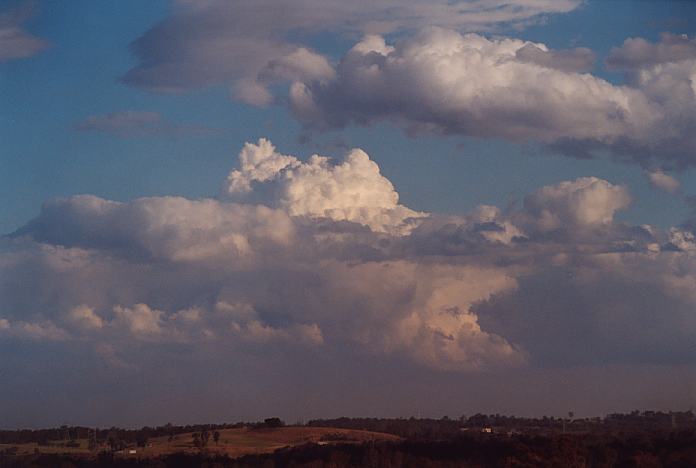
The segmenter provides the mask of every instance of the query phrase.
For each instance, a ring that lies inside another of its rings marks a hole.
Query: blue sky
[[[258,419],[272,414],[291,420],[340,416],[437,416],[479,412],[594,415],[636,409],[683,409],[696,407],[696,212],[696,3],[683,1],[501,0],[494,3],[411,0],[366,2],[358,10],[339,0],[69,1],[0,1],[0,307],[0,423],[10,427],[64,424],[127,425]]]
[[[261,109],[231,100],[229,89],[221,85],[178,95],[155,94],[123,85],[118,79],[137,62],[127,46],[165,16],[171,6],[166,2],[75,2],[39,2],[35,14],[26,24],[27,30],[51,43],[49,48],[34,57],[3,63],[0,79],[3,154],[0,176],[0,231],[9,233],[36,215],[44,199],[87,192],[122,201],[142,196],[174,194],[196,197],[215,195],[223,175],[229,170],[242,143],[266,136],[291,153],[305,157],[341,139],[347,146],[364,148],[375,158],[409,206],[431,211],[454,212],[470,209],[481,203],[503,204],[539,186],[582,175],[595,175],[630,186],[636,198],[633,208],[621,215],[635,223],[648,222],[666,227],[682,221],[689,211],[681,201],[650,188],[640,168],[600,160],[582,161],[556,157],[546,152],[491,139],[407,137],[387,125],[377,128],[354,128],[315,137],[316,143],[298,144],[299,124],[280,105]],[[620,83],[621,74],[605,72],[600,59],[630,36],[656,40],[661,32],[688,33],[694,31],[694,7],[688,2],[611,2],[588,2],[572,13],[549,16],[543,23],[518,31],[500,31],[557,48],[584,46],[597,52],[596,74]],[[126,110],[156,111],[175,123],[205,125],[220,130],[216,135],[171,138],[167,136],[126,137],[74,131],[74,125],[88,116]],[[348,38],[320,39],[310,45],[337,58],[351,44]],[[693,169],[679,174],[686,192],[695,190]]]

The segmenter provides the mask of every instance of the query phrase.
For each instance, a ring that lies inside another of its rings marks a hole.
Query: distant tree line
[[[173,437],[180,434],[209,432],[213,434],[221,430],[245,427],[254,428],[264,428],[281,427],[286,424],[279,418],[266,418],[263,422],[244,422],[217,424],[173,425],[169,423],[165,425],[152,427],[146,426],[139,429],[125,429],[114,427],[106,429],[81,426],[62,426],[58,428],[38,429],[0,430],[0,444],[12,444],[35,443],[42,445],[58,442],[65,444],[81,439],[85,439],[101,444],[106,444],[116,449],[130,445],[144,446],[150,438],[166,436]]]
[[[634,411],[626,414],[614,413],[601,418],[562,418],[554,417],[526,418],[496,414],[477,414],[456,419],[445,417],[439,419],[425,418],[354,418],[318,419],[309,421],[306,426],[364,430],[394,434],[404,438],[433,440],[450,438],[466,430],[474,431],[488,426],[499,432],[504,431],[539,434],[562,433],[564,426],[568,432],[618,432],[669,431],[683,429],[696,429],[696,416],[692,411],[678,412]],[[176,425],[146,426],[139,429],[105,428],[92,428],[81,426],[62,426],[57,428],[41,429],[0,430],[0,444],[36,443],[43,445],[60,442],[66,445],[79,439],[87,439],[92,444],[100,446],[107,445],[115,449],[119,446],[135,445],[144,446],[150,438],[166,436],[171,438],[184,433],[202,433],[206,431],[211,434],[226,429],[246,427],[251,428],[268,428],[281,427],[286,424],[279,418],[273,417],[260,422],[244,422],[217,424]]]
[[[692,411],[676,412],[635,411],[628,414],[610,414],[602,418],[574,418],[572,412],[565,418],[552,417],[526,418],[496,414],[492,415],[476,414],[468,417],[463,416],[458,419],[444,417],[440,419],[420,418],[343,418],[309,420],[307,426],[364,430],[394,434],[404,438],[415,439],[447,439],[455,436],[464,431],[479,431],[484,428],[489,428],[494,432],[523,433],[545,435],[564,432],[575,433],[666,431],[685,429],[696,429],[696,416]]]

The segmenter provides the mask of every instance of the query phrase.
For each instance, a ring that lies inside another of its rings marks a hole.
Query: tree
[[[148,439],[147,435],[143,432],[139,432],[136,436],[136,445],[139,447],[146,447],[148,440]]]
[[[96,440],[94,438],[90,438],[88,442],[88,449],[89,451],[93,451],[97,449],[98,445]]]
[[[88,433],[88,449],[89,451],[93,451],[97,449],[98,445],[97,440],[97,431],[95,430],[90,430]]]
[[[122,450],[126,448],[126,445],[124,441],[118,438],[118,435],[110,435],[108,438],[108,443],[112,451],[117,451]]]
[[[217,446],[220,438],[220,432],[216,430],[213,434],[213,440]]]
[[[284,426],[284,422],[279,418],[275,417],[271,418],[266,418],[264,421],[264,425],[269,428],[276,428]]]

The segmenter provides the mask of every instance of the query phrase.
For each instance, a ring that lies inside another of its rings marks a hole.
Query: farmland
[[[194,432],[150,438],[143,448],[132,444],[114,453],[120,457],[148,458],[177,453],[204,453],[210,455],[222,455],[234,458],[251,454],[271,453],[277,449],[311,443],[323,444],[342,443],[361,443],[371,441],[396,441],[401,438],[394,435],[369,431],[320,427],[290,427],[268,428],[243,427],[219,430],[219,441],[210,440],[205,447],[196,447]],[[89,439],[75,439],[54,441],[40,445],[36,442],[20,444],[0,444],[0,451],[10,451],[19,455],[42,454],[60,454],[89,457],[108,448],[104,442],[89,450]]]

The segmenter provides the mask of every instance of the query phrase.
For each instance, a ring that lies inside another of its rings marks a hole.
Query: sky
[[[0,428],[33,427],[67,424],[110,426],[252,420],[276,415],[290,422],[337,416],[436,417],[483,413],[593,416],[636,409],[682,410],[696,407],[696,3],[684,1],[500,0],[377,0],[356,5],[336,0],[261,0],[45,1],[0,0],[0,400]]]

